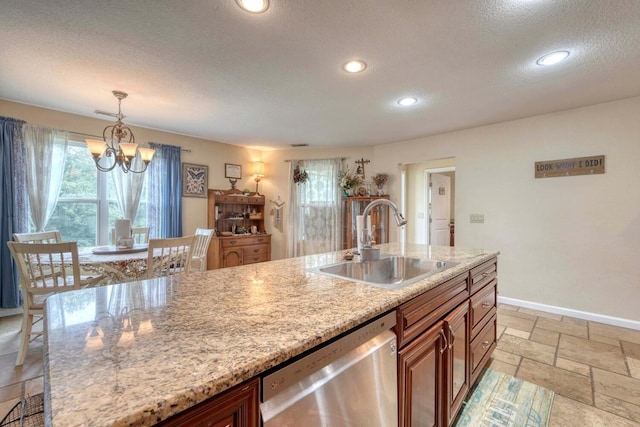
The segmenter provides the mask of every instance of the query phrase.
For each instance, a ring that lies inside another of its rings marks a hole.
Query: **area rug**
[[[486,368],[473,389],[454,425],[458,427],[547,427],[554,395],[552,391],[509,375]]]

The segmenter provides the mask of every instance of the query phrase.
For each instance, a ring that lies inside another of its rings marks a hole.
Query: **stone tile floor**
[[[549,427],[613,426],[617,427],[640,426],[640,331],[616,327],[569,317],[502,304],[498,309],[498,345],[490,364],[492,368],[540,385],[554,391],[555,395]],[[41,337],[31,343],[24,365],[20,367],[14,367],[17,354],[21,315],[0,317],[0,420],[23,395],[32,395],[43,391],[43,346]]]
[[[583,426],[640,426],[640,331],[617,327],[555,314],[502,304],[498,308],[498,344],[490,364],[491,368],[523,379],[554,391],[555,395],[549,427]]]

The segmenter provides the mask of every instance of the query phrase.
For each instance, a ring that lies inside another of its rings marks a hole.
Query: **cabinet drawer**
[[[222,239],[222,247],[225,248],[232,247],[253,245],[268,244],[270,243],[270,236],[254,236],[250,237],[231,237]]]
[[[397,319],[396,330],[398,338],[398,346],[401,347],[405,344],[425,331],[457,306],[468,298],[468,274],[464,273],[434,288],[398,307],[397,312]]]
[[[269,261],[269,254],[267,253],[263,253],[255,255],[254,254],[250,255],[247,255],[245,251],[245,254],[243,256],[243,265],[261,262]]]
[[[471,309],[472,337],[480,330],[483,325],[482,321],[487,316],[496,311],[496,306],[497,288],[494,284],[486,287],[472,296],[471,299]]]
[[[471,359],[472,385],[479,373],[488,360],[493,350],[496,346],[496,321],[497,317],[495,314],[471,343]]]
[[[268,247],[265,243],[261,245],[257,245],[245,247],[242,248],[244,257],[248,257],[261,254],[265,254],[268,253]]]
[[[225,195],[218,195],[215,199],[216,203],[220,203],[241,204],[247,204],[249,201],[250,197],[245,196]]]
[[[470,286],[470,290],[471,294],[473,294],[492,281],[497,279],[497,258],[493,258],[493,259],[482,264],[474,268],[470,272],[471,281]]]

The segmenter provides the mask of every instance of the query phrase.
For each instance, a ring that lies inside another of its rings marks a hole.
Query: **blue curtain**
[[[12,234],[17,231],[15,227],[14,190],[14,152],[22,134],[22,127],[25,122],[20,120],[4,117],[0,117],[0,228],[0,304],[0,308],[15,308],[20,306],[20,299],[18,282],[11,255],[6,242],[12,239]]]
[[[182,236],[182,200],[181,193],[182,185],[181,162],[181,147],[153,143],[149,143],[150,147],[157,150],[148,168],[148,222],[150,229],[150,238],[169,238]]]

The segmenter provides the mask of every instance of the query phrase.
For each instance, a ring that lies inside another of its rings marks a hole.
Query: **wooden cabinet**
[[[470,275],[472,295],[470,299],[471,315],[471,336],[470,355],[471,383],[475,382],[485,364],[489,361],[491,354],[497,345],[496,333],[497,325],[497,260],[495,258],[471,270]]]
[[[163,427],[183,426],[237,427],[259,427],[259,380],[256,378],[241,384],[205,401],[158,424]]]
[[[443,385],[444,395],[444,403],[443,414],[444,420],[443,425],[447,426],[451,424],[456,415],[461,408],[464,400],[470,388],[470,371],[469,366],[470,356],[470,350],[469,304],[465,301],[446,317],[444,323],[445,335],[447,339],[447,350],[445,353],[445,380]]]
[[[442,407],[440,399],[443,380],[442,376],[444,364],[443,360],[446,349],[446,341],[444,333],[444,321],[439,321],[429,329],[398,352],[399,382],[399,426],[412,427],[425,427],[439,426],[442,418]]]
[[[343,214],[343,222],[342,245],[343,249],[357,248],[356,223],[356,217],[362,214],[367,205],[373,201],[379,199],[389,199],[388,195],[383,196],[361,197],[344,197],[342,210]],[[370,213],[374,239],[376,243],[388,243],[389,239],[389,207],[385,205],[373,207]]]
[[[461,409],[465,398],[496,346],[497,259],[494,259],[455,277],[403,304],[396,310],[397,320],[396,330],[399,348],[398,369],[399,425],[404,427],[411,426],[451,426]]]
[[[214,269],[267,261],[271,260],[271,236],[265,233],[265,197],[252,192],[248,196],[237,190],[219,190],[209,189],[208,194],[208,227],[216,229],[217,233],[211,241],[207,257],[207,263],[208,269]],[[256,228],[259,234],[250,234],[252,227]],[[234,233],[229,236],[222,236],[223,233]]]

